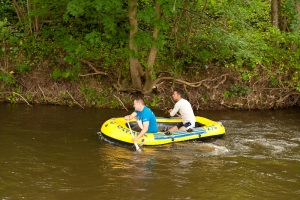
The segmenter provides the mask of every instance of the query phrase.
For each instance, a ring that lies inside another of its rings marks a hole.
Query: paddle
[[[136,151],[142,152],[140,151],[142,151],[141,147],[136,143],[138,142],[134,142],[134,147],[135,145]],[[134,138],[134,134],[133,133],[130,125],[128,121],[127,120],[127,124],[130,130],[130,132],[132,136],[132,138]]]

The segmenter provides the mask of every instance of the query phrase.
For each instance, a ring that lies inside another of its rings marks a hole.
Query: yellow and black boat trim
[[[161,145],[170,143],[177,142],[192,140],[201,140],[210,138],[215,137],[222,137],[225,133],[225,129],[222,123],[210,120],[206,118],[202,117],[196,116],[196,127],[189,131],[182,131],[180,130],[171,132],[169,135],[165,134],[168,129],[173,126],[180,122],[181,122],[181,118],[176,117],[168,118],[157,117],[157,123],[159,132],[155,133],[146,133],[137,143],[143,143],[143,145]],[[125,143],[133,144],[133,139],[126,121],[123,117],[121,118],[112,118],[108,120],[102,125],[101,129],[101,133],[104,137]],[[129,122],[131,127],[134,135],[140,134],[133,127],[137,127],[137,123],[134,119]]]

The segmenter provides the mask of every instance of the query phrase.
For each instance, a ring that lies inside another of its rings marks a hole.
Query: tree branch
[[[29,104],[27,100],[21,95],[15,92],[12,92],[12,93],[17,95],[23,99],[27,104],[27,105],[31,106],[33,105]]]
[[[119,100],[122,105],[126,110],[127,112],[128,110],[121,100],[120,101],[120,97],[119,99],[116,95],[112,95],[115,97]]]
[[[82,106],[80,106],[82,105],[78,103],[68,91],[66,91],[68,95],[72,98],[73,101],[83,109],[85,108]]]
[[[88,65],[89,65],[89,68],[90,66],[95,73],[90,73],[82,75],[83,74],[79,74],[79,76],[84,77],[84,76],[97,75],[97,74],[106,75],[107,77],[107,73],[103,72],[97,70],[92,63],[86,60],[81,59],[80,61]]]
[[[220,78],[210,79],[205,79],[198,82],[194,82],[194,83],[189,82],[179,79],[175,79],[172,77],[162,77],[155,80],[153,84],[153,87],[155,87],[161,82],[165,80],[172,80],[179,83],[186,85],[190,87],[194,87],[194,88],[198,87],[202,85],[208,89],[215,89],[217,88],[226,81],[227,77],[228,74],[223,74],[223,75],[219,77],[223,79],[215,86],[210,86],[204,82],[211,82],[216,80]]]

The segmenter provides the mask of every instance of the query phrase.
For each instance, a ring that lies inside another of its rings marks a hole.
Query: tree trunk
[[[23,25],[24,23],[24,12],[21,7],[20,7],[16,1],[17,0],[12,0],[12,4],[17,14],[19,20]]]
[[[152,90],[152,79],[151,75],[153,71],[153,68],[155,61],[158,49],[158,47],[154,44],[153,44],[150,50],[149,56],[147,62],[147,67],[145,71],[145,84],[143,89],[146,93]],[[161,16],[161,9],[158,0],[156,0],[155,10],[156,10],[157,17],[157,21],[159,21]],[[157,24],[155,23],[154,22],[154,26],[153,37],[154,41],[157,41],[159,32],[159,28]]]
[[[129,41],[130,57],[130,71],[131,75],[132,87],[140,91],[142,88],[142,82],[141,78],[142,72],[141,66],[136,56],[137,52],[137,47],[134,43],[134,35],[137,33],[138,29],[137,10],[138,1],[136,0],[130,0],[128,1],[129,11],[130,31]]]
[[[24,27],[28,27],[29,29],[29,34],[37,33],[39,30],[39,20],[38,16],[33,16],[35,17],[30,16],[31,11],[32,13],[32,9],[35,10],[36,8],[35,4],[34,4],[28,0],[26,2],[26,9],[24,9],[21,7],[19,5],[16,0],[12,0],[12,4],[17,14],[19,20],[23,25]],[[28,18],[25,17],[26,13],[28,16]]]
[[[275,27],[279,28],[279,6],[280,0],[271,0],[271,15],[272,25]]]
[[[298,23],[299,21],[298,29],[292,31],[299,31],[300,29],[300,2],[296,0],[295,0],[295,4],[297,15]],[[292,47],[292,51],[295,52],[297,51],[298,47],[296,44],[293,44]]]
[[[295,1],[297,11],[298,21],[299,22],[298,25],[298,29],[300,29],[300,2],[296,0]]]

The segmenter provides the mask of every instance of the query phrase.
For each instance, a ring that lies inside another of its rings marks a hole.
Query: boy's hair
[[[137,97],[136,96],[135,101],[141,103],[143,105],[144,105],[144,101],[142,97]]]
[[[174,92],[178,92],[176,93],[178,94],[182,97],[184,97],[184,94],[182,90],[178,88],[176,88],[172,91]]]

